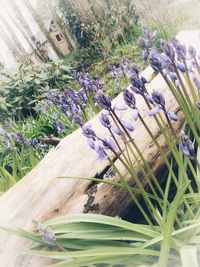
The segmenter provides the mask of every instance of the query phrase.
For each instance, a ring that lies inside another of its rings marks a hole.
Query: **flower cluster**
[[[178,119],[178,118],[174,112],[168,111],[166,110],[165,103],[165,99],[163,95],[157,91],[153,91],[152,96],[152,98],[155,104],[155,107],[154,108],[150,110],[149,115],[152,116],[156,115],[158,112],[162,110],[168,118],[170,120],[177,121]]]
[[[102,90],[104,84],[105,83],[101,81],[97,75],[93,78],[90,77],[89,73],[84,74],[82,71],[79,70],[74,73],[74,77],[81,86],[80,90],[76,90],[71,88],[67,88],[64,93],[60,93],[50,92],[49,97],[50,103],[52,104],[63,114],[72,122],[72,124],[76,123],[81,126],[89,119],[87,116],[87,108],[90,107],[93,109],[93,112],[100,111],[96,107],[97,105],[95,95]],[[59,133],[64,131],[63,126],[61,122],[56,120],[56,127]]]
[[[39,144],[39,140],[36,138],[34,138],[26,139],[24,135],[23,134],[19,132],[20,133],[11,134],[1,129],[0,132],[0,136],[3,138],[2,143],[3,145],[9,149],[14,149],[16,145],[17,146],[20,145],[18,146],[25,145],[23,146],[28,147],[30,146],[34,148]]]
[[[49,96],[50,102],[63,114],[69,119],[75,122],[75,117],[79,116],[81,121],[82,121],[83,111],[86,105],[87,96],[85,94],[83,90],[77,91],[74,90],[70,88],[63,93],[61,94],[54,93],[50,93]],[[61,122],[57,121],[57,118],[55,118],[58,131],[61,131],[58,129],[62,129],[64,130]]]
[[[139,40],[139,44],[143,51],[142,56],[143,60],[145,61],[149,58],[150,52],[151,49],[154,43],[156,36],[156,32],[152,32],[147,28],[145,27],[143,28],[144,38],[142,36]]]
[[[85,94],[86,99],[88,99],[89,95],[90,95],[94,96],[100,89],[101,91],[105,83],[104,82],[100,80],[99,76],[97,74],[95,77],[91,78],[89,73],[84,74],[83,71],[79,70],[77,70],[74,75],[75,77],[75,78],[81,86],[81,91],[83,90]]]
[[[120,137],[125,143],[127,141],[125,137],[126,133],[134,131],[132,124],[125,120],[118,117],[115,111],[118,110],[124,110],[128,107],[119,106],[115,105],[115,106],[112,105],[110,97],[106,93],[100,92],[96,97],[99,107],[105,111],[100,114],[99,118],[102,125],[107,129],[108,133],[108,137],[101,138],[97,136],[90,126],[83,126],[82,128],[84,137],[87,137],[88,144],[92,149],[96,151],[100,160],[103,160],[107,158],[107,154],[105,150],[109,150],[116,154],[117,152],[117,146],[119,149],[119,144],[118,144],[116,136]],[[128,93],[124,91],[124,95]],[[134,107],[135,111],[136,109],[135,105]],[[129,102],[131,101],[129,98]]]

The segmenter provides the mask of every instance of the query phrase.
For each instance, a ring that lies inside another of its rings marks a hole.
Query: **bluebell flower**
[[[110,149],[112,151],[116,151],[116,147],[114,141],[113,142],[112,138],[108,139],[107,138],[103,138],[102,140],[101,138],[102,145],[103,143],[103,148],[106,149]]]
[[[90,147],[94,150],[95,150],[95,142],[93,138],[87,138],[87,142]]]
[[[199,89],[200,91],[200,80],[199,80],[195,77],[194,76],[193,81],[198,91]]]
[[[96,142],[95,145],[95,150],[98,155],[98,159],[101,161],[108,159],[107,158],[105,153],[102,147]]]
[[[168,111],[167,114],[168,118],[173,121],[177,121],[178,119],[177,115],[175,113]]]
[[[165,100],[164,96],[160,93],[158,91],[154,90],[152,93],[152,97],[155,103],[161,106],[162,107],[166,106],[165,105]]]
[[[104,93],[98,93],[96,97],[97,98],[97,102],[101,108],[105,109],[106,110],[110,110],[111,108],[111,101],[109,96]]]
[[[65,128],[63,124],[59,121],[56,121],[56,128],[58,132],[59,133],[63,133]]]
[[[188,51],[189,55],[193,58],[197,57],[196,56],[196,51],[194,47],[193,46],[189,46]]]
[[[127,105],[128,106],[133,109],[136,109],[136,105],[135,107],[136,102],[134,94],[129,91],[130,90],[125,89],[124,88],[123,93],[124,100]]]
[[[122,132],[120,130],[116,125],[112,125],[111,128],[112,132],[120,136],[121,136]]]
[[[166,42],[165,41],[163,45],[162,43],[162,49],[166,56],[172,60],[173,61],[174,61],[175,55],[174,49],[173,48],[171,44]]]
[[[96,134],[95,133],[91,128],[90,126],[85,125],[83,126],[82,127],[83,132],[82,133],[85,137],[95,139],[96,138]]]
[[[178,69],[179,70],[183,73],[187,72],[186,71],[186,67],[185,64],[181,62],[177,62],[176,65]]]
[[[160,72],[162,71],[165,65],[163,58],[161,57],[155,49],[151,49],[150,56],[150,62],[151,66],[153,69],[154,70]]]
[[[99,117],[101,123],[104,127],[109,128],[111,127],[111,123],[107,114],[103,113],[101,113],[101,115]]]
[[[155,116],[159,111],[160,113],[161,109],[159,106],[154,106],[156,107],[152,108],[148,114],[150,116]]]
[[[42,240],[43,240],[45,244],[52,246],[55,246],[56,244],[56,237],[55,235],[50,228],[44,227],[43,226],[39,226],[39,231],[42,235]]]
[[[120,120],[122,124],[127,130],[132,132],[133,130],[134,132],[134,128],[128,121],[120,119]]]
[[[194,146],[194,144],[184,132],[182,132],[180,138],[181,136],[181,143],[179,144],[179,148],[181,152],[189,158],[193,160],[196,159],[195,151]]]

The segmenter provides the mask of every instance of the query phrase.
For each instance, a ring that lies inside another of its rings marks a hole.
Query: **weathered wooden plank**
[[[88,146],[85,139],[81,133],[81,129],[79,129],[62,140],[56,148],[51,150],[39,164],[24,178],[0,198],[0,225],[10,227],[20,227],[26,229],[31,229],[32,225],[31,221],[36,220],[40,221],[53,216],[64,214],[83,212],[87,197],[86,192],[91,183],[84,180],[60,180],[56,178],[61,176],[84,177],[94,177],[108,166],[108,162],[99,163],[96,159],[96,155]],[[18,248],[27,247],[29,242],[0,230],[0,266],[10,267],[15,266],[25,267],[26,266],[36,267],[45,266],[49,260],[21,254],[14,249]],[[119,191],[103,184],[99,184],[95,196],[95,203],[99,203],[99,208],[98,212],[113,215],[122,214],[130,203],[130,199],[125,191]],[[161,162],[160,156],[140,122],[135,123],[136,130],[133,134],[133,138],[138,145],[142,152],[144,157],[151,163],[153,169],[156,170]],[[148,86],[150,90],[154,89],[158,90],[162,90],[166,98],[167,106],[171,111],[177,111],[178,106],[162,78],[158,74],[151,82]],[[187,45],[190,44],[194,45],[198,52],[200,52],[200,31],[185,31],[178,35],[179,40]],[[152,133],[156,135],[158,131],[153,119],[147,116],[148,112],[146,106],[141,98],[137,98],[137,105],[141,113],[147,124],[151,126]],[[91,120],[92,128],[101,135],[104,135],[105,131],[100,125],[98,116]],[[151,79],[153,73],[150,67],[143,74],[147,79]],[[180,120],[174,124],[178,131],[182,125],[183,119],[179,111]],[[123,118],[130,119],[130,112],[124,111],[119,114]],[[119,161],[115,161],[128,180],[129,178]],[[122,102],[122,95],[119,95],[113,102]],[[164,146],[164,141],[162,135],[158,139],[159,143]],[[139,172],[139,167],[135,163],[135,169]],[[110,208],[112,204],[112,212]],[[118,197],[116,200],[116,193]]]

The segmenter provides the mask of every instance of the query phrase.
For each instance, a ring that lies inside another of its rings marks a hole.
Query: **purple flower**
[[[180,61],[185,61],[186,59],[186,51],[184,47],[182,46],[178,46],[180,47],[176,49],[177,60]]]
[[[9,149],[13,148],[12,147],[11,143],[10,143],[9,139],[4,139],[2,142],[4,146],[8,148]]]
[[[121,122],[125,128],[129,131],[134,131],[134,128],[128,121],[124,120],[121,119]]]
[[[181,137],[181,143],[179,144],[179,148],[183,154],[187,156],[189,158],[193,160],[197,158],[196,157],[194,147],[194,143],[192,143],[192,142],[184,132],[182,132]]]
[[[82,127],[83,132],[82,133],[85,137],[95,139],[96,138],[96,134],[95,133],[91,128],[92,127],[88,126],[85,125],[83,126]]]
[[[150,41],[147,39],[141,37],[140,39],[139,37],[139,44],[142,49],[148,49],[150,46]]]
[[[97,97],[97,102],[101,108],[105,109],[106,110],[110,110],[111,108],[111,101],[109,96],[104,93],[98,93],[96,99]]]
[[[87,142],[90,147],[94,150],[95,150],[95,143],[93,139],[91,138],[87,138]]]
[[[41,143],[40,146],[42,148],[47,148],[49,146],[45,143]]]
[[[138,87],[131,85],[130,88],[134,93],[143,95],[145,91],[144,92],[144,88]]]
[[[147,38],[152,41],[155,39],[156,35],[156,31],[153,32],[148,29],[147,27],[143,27],[143,32],[146,37]]]
[[[181,62],[178,62],[176,65],[178,69],[179,70],[184,73],[186,70],[185,64]]]
[[[155,115],[161,110],[159,106],[155,106],[153,109],[152,108],[148,114],[150,116],[154,116]]]
[[[45,244],[52,246],[55,246],[56,244],[56,237],[55,235],[50,228],[45,228],[47,227],[40,226],[39,229],[39,231],[42,235],[42,240],[43,240]]]
[[[23,135],[21,134],[23,133],[15,133],[17,134],[13,134],[12,137],[12,138],[18,142],[20,144],[25,144],[25,140]]]
[[[177,76],[175,72],[170,72],[172,71],[168,72],[168,74],[171,80],[174,82],[177,80]]]
[[[55,113],[53,115],[54,120],[58,120],[58,115],[59,114]]]
[[[197,89],[200,90],[200,80],[199,80],[195,77],[194,76],[193,81]]]
[[[101,161],[108,159],[106,157],[106,155],[102,147],[96,142],[95,145],[95,150],[98,155],[98,159]]]
[[[101,139],[103,146],[105,149],[110,149],[112,151],[116,151],[116,147],[114,141],[110,138],[109,140],[105,138]]]
[[[169,111],[168,110],[167,115],[170,120],[177,121],[178,119],[178,118],[175,113]]]
[[[157,91],[153,91],[152,96],[153,99],[155,103],[161,106],[162,107],[166,106],[165,105],[165,99],[163,95]]]
[[[83,87],[86,89],[88,89],[90,84],[90,80],[87,78],[88,79],[84,79],[83,82]]]
[[[145,94],[145,97],[147,101],[151,104],[154,104],[154,101],[151,95]]]
[[[38,143],[38,142],[37,138],[31,138],[29,141],[30,146],[35,147]]]
[[[139,113],[137,109],[133,109],[133,118],[136,122],[138,118],[139,117]]]
[[[76,115],[76,113],[73,118],[74,123],[77,123],[81,128],[83,126],[83,122],[82,119],[80,115]]]
[[[117,126],[113,125],[111,127],[112,132],[120,136],[121,136],[121,132]]]
[[[148,61],[147,60],[149,56],[149,51],[147,50],[143,50],[142,53],[142,58],[144,61]]]
[[[63,124],[59,121],[57,121],[56,124],[56,126],[58,133],[63,133],[65,128]]]
[[[123,95],[125,103],[131,108],[133,109],[137,109],[136,108],[135,106],[136,102],[134,94],[129,91],[130,90],[124,89],[123,91]]]
[[[172,46],[168,43],[164,42],[166,43],[162,44],[162,49],[166,56],[172,60],[174,60],[175,56],[174,50]]]
[[[163,70],[165,63],[164,65],[164,61],[163,59],[158,53],[155,49],[151,49],[150,55],[150,59],[151,67],[154,69],[152,70],[158,71],[159,71],[159,72]]]
[[[196,51],[194,47],[190,46],[189,45],[188,51],[189,55],[194,58],[196,57]]]
[[[109,128],[111,127],[111,124],[108,116],[104,113],[102,113],[99,117],[101,123],[104,127]]]

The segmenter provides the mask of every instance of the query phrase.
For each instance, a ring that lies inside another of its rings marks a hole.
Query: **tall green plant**
[[[96,101],[100,108],[104,110],[99,116],[102,127],[106,128],[108,137],[99,136],[90,125],[80,125],[90,147],[98,156],[99,160],[107,160],[112,167],[119,179],[118,183],[108,180],[101,180],[93,178],[84,178],[97,182],[101,182],[122,188],[129,193],[142,216],[144,223],[140,224],[129,223],[119,219],[92,214],[65,216],[52,219],[37,226],[37,233],[28,233],[21,230],[5,229],[11,232],[35,241],[38,247],[45,244],[53,248],[57,251],[49,252],[38,250],[29,250],[27,253],[45,256],[63,261],[53,266],[92,266],[96,264],[124,264],[128,266],[152,265],[160,267],[175,266],[188,266],[190,255],[193,255],[193,266],[198,266],[200,224],[199,219],[200,167],[199,156],[200,138],[199,140],[200,124],[199,94],[200,86],[200,68],[196,50],[192,47],[187,48],[176,39],[169,42],[161,41],[161,54],[157,51],[154,44],[155,34],[144,28],[144,38],[140,38],[140,44],[143,49],[144,60],[149,60],[153,69],[161,75],[185,118],[185,125],[180,135],[176,131],[174,125],[179,118],[169,107],[163,93],[155,90],[150,94],[146,85],[146,79],[140,76],[138,70],[135,66],[131,66],[126,62],[122,62],[121,67],[124,74],[128,76],[131,82],[130,90],[123,89],[124,103],[133,115],[134,120],[139,120],[155,146],[168,171],[168,176],[165,186],[161,186],[159,177],[153,171],[150,165],[132,136],[134,129],[132,122],[122,119],[117,110],[124,110],[123,106],[118,107],[112,103],[110,97],[101,90],[96,94]],[[135,94],[141,95],[148,110],[148,114],[155,122],[165,142],[171,153],[171,160],[167,157],[165,148],[152,133],[151,128],[146,122],[137,106]],[[132,188],[110,155],[111,152],[123,166],[134,185]],[[143,183],[134,168],[133,161],[139,166]],[[144,183],[149,187],[148,193],[144,187]],[[170,192],[173,187],[175,192],[171,197]],[[178,172],[173,168],[174,163]],[[144,205],[140,202],[142,198]]]

